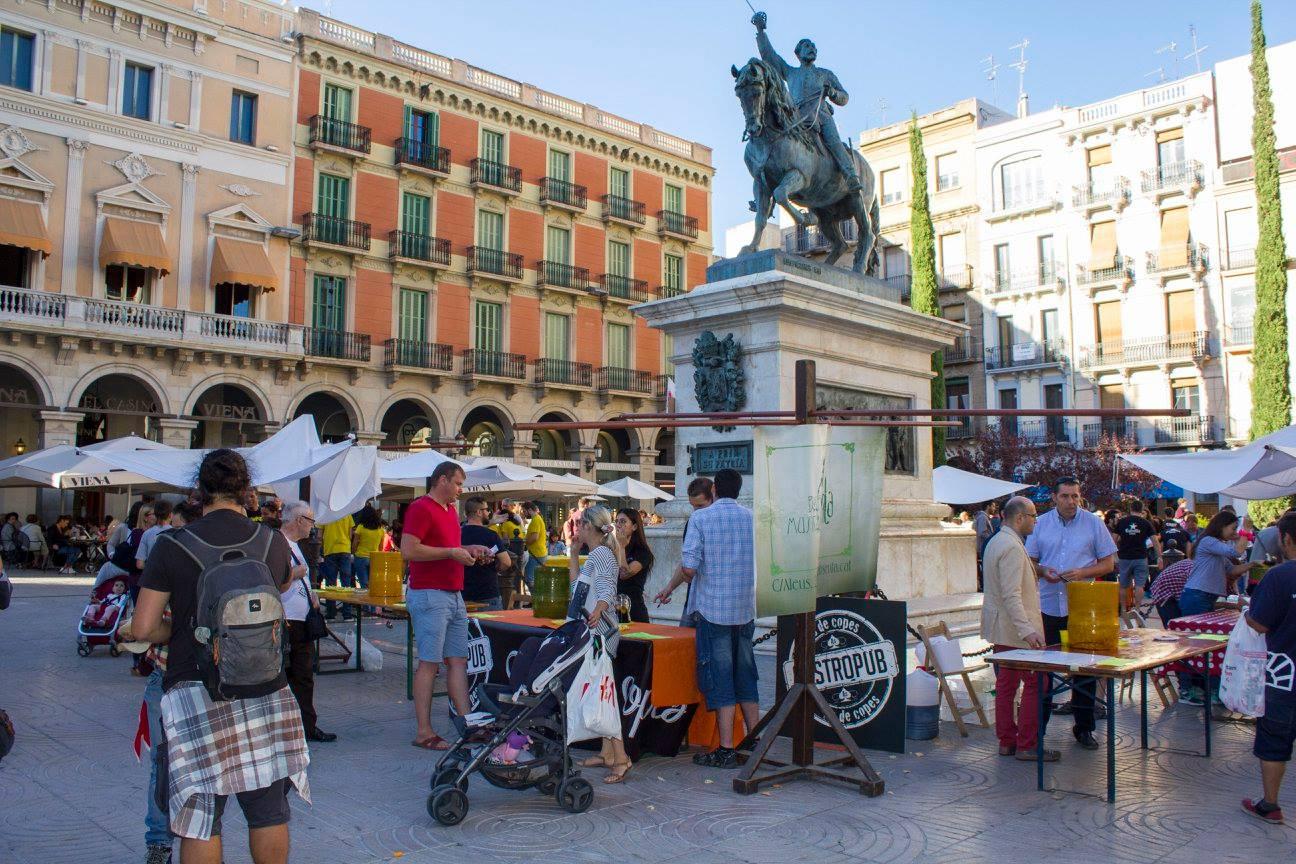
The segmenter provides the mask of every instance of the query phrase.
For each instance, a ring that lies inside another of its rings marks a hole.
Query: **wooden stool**
[[[1179,695],[1176,687],[1169,679],[1163,666],[1149,672],[1152,684],[1164,708],[1170,708],[1179,701]],[[1137,629],[1146,627],[1146,619],[1139,611],[1131,609],[1121,615],[1121,624],[1124,629]],[[1121,681],[1118,701],[1124,702],[1128,696],[1129,703],[1133,704],[1134,677]]]
[[[963,718],[968,715],[976,714],[982,728],[989,728],[990,724],[969,678],[969,674],[989,667],[983,662],[973,666],[964,666],[960,669],[947,672],[941,669],[937,657],[930,640],[937,635],[951,639],[946,622],[942,621],[936,624],[928,626],[920,625],[917,631],[926,651],[926,664],[934,673],[938,680],[941,695],[947,700],[953,717],[962,737],[968,737],[968,731]],[[961,707],[956,701],[953,692],[948,683],[947,677],[961,676],[971,703],[970,707]]]

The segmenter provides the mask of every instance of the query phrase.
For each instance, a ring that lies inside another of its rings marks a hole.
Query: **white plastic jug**
[[[938,684],[936,677],[922,669],[916,669],[907,675],[906,684],[906,703],[910,706],[934,706],[938,704],[939,698]]]
[[[960,639],[948,639],[944,636],[936,635],[929,640],[935,654],[935,659],[940,665],[941,671],[946,674],[957,672],[964,668],[965,663],[962,657]],[[916,655],[920,664],[926,666],[930,665],[927,659],[925,645],[920,642],[916,647]]]

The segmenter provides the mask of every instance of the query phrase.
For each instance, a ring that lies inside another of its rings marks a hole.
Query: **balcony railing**
[[[1103,438],[1114,438],[1133,446],[1145,447],[1162,446],[1193,446],[1207,444],[1216,440],[1214,416],[1206,415],[1194,415],[1185,417],[1153,418],[1142,421],[1130,418],[1106,418],[1099,422],[1085,424],[1082,428],[1081,440],[1082,446],[1089,448],[1097,446]]]
[[[1073,187],[1072,203],[1073,207],[1080,208],[1096,209],[1109,206],[1120,210],[1127,204],[1131,196],[1129,179],[1119,176],[1112,181],[1096,185],[1092,180]]]
[[[883,281],[887,284],[895,287],[899,292],[902,299],[908,297],[911,293],[913,277],[911,273],[900,273],[887,276]]]
[[[550,203],[578,210],[584,210],[587,205],[587,187],[552,177],[542,177],[540,183],[540,199],[542,203]]]
[[[432,343],[408,339],[389,339],[384,342],[384,363],[387,368],[398,366],[449,372],[453,370],[453,346],[441,343]]]
[[[446,148],[430,144],[421,140],[402,137],[396,141],[395,163],[399,165],[407,165],[447,175],[450,173],[450,151]]]
[[[1141,189],[1145,193],[1180,190],[1194,191],[1201,188],[1204,183],[1202,163],[1196,160],[1169,163],[1141,172]]]
[[[1226,327],[1225,343],[1230,346],[1246,346],[1254,344],[1254,326],[1252,321],[1242,321]]]
[[[326,328],[308,327],[304,329],[304,341],[305,353],[310,356],[364,362],[370,361],[370,339],[368,335]]]
[[[321,144],[358,153],[368,154],[371,149],[371,128],[315,114],[309,121],[309,141],[311,145]]]
[[[1014,213],[1050,209],[1057,206],[1058,196],[1053,188],[1042,184],[1027,184],[1008,187],[997,197],[995,210],[990,215],[991,219],[998,216],[1006,217]]]
[[[1081,428],[1081,436],[1082,446],[1086,448],[1096,447],[1103,438],[1112,438],[1122,441],[1130,442],[1136,438],[1137,423],[1133,420],[1122,418],[1106,418],[1100,422],[1084,424]]]
[[[654,375],[648,372],[629,368],[606,366],[597,368],[596,377],[596,386],[599,391],[616,391],[627,392],[645,395],[654,395]]]
[[[1159,251],[1149,251],[1146,256],[1146,269],[1148,274],[1169,273],[1184,270],[1200,271],[1206,269],[1209,265],[1207,250],[1204,244],[1190,244],[1186,251],[1184,263],[1162,264]]]
[[[659,224],[659,231],[691,239],[698,239],[698,218],[667,210],[659,210],[656,214]]]
[[[957,336],[954,345],[943,350],[945,364],[957,362],[965,362],[973,358],[974,342],[970,334]]]
[[[664,403],[668,396],[668,392],[670,388],[670,382],[673,377],[671,374],[660,374],[655,376],[654,381],[654,394],[656,398]]]
[[[586,291],[591,280],[588,269],[554,261],[539,261],[538,266],[538,284],[548,286]]]
[[[522,278],[523,264],[522,256],[504,251],[477,246],[467,246],[468,269],[470,273],[484,273],[518,281]]]
[[[463,353],[463,373],[467,376],[481,375],[521,380],[525,380],[525,358],[523,354],[476,349],[466,349]]]
[[[521,169],[502,163],[478,158],[470,161],[470,183],[484,185],[517,193],[521,188]]]
[[[1227,252],[1225,268],[1229,270],[1254,268],[1256,263],[1255,252],[1255,248],[1245,248],[1235,249],[1229,248]]]
[[[628,300],[638,303],[648,301],[647,285],[646,281],[625,276],[605,273],[600,275],[599,280],[601,288],[610,297]]]
[[[981,418],[965,417],[955,417],[953,418],[945,418],[959,423],[958,427],[945,427],[945,433],[947,440],[966,440],[975,436],[978,428],[974,423]]]
[[[370,224],[316,213],[309,213],[304,215],[304,236],[306,241],[366,251],[370,249]]]
[[[1036,341],[1021,342],[1010,345],[989,346],[985,349],[986,365],[988,369],[1000,369],[1030,367],[1051,364],[1064,364],[1067,360],[1067,350],[1065,340],[1053,339],[1043,343]]]
[[[985,288],[987,294],[1003,294],[1032,291],[1038,289],[1056,290],[1060,285],[1060,274],[1056,264],[1050,263],[1030,269],[1013,272],[995,273],[988,281]]]
[[[973,283],[971,267],[965,267],[946,273],[938,273],[936,279],[938,290],[953,291],[969,290]]]
[[[581,387],[591,387],[593,380],[593,368],[591,364],[558,359],[542,358],[534,362],[535,383],[539,384],[562,385]]]
[[[686,292],[682,287],[663,285],[657,287],[657,293],[660,298],[669,298],[678,296]]]
[[[0,315],[7,319],[15,317],[53,321],[61,321],[67,317],[67,295],[14,287],[0,287]]]
[[[796,254],[807,254],[828,250],[831,244],[818,226],[797,226],[794,230],[787,232],[784,238],[785,251]],[[858,238],[858,228],[852,220],[839,223],[844,239],[848,244],[856,242]]]
[[[399,258],[422,262],[444,267],[448,267],[451,259],[451,248],[449,240],[405,231],[392,231],[389,235],[389,257]]]
[[[1172,445],[1193,445],[1213,442],[1214,417],[1204,415],[1184,417],[1155,418],[1151,426],[1152,439],[1151,444]]]
[[[1147,338],[1106,342],[1082,348],[1080,361],[1082,367],[1089,368],[1108,365],[1122,366],[1126,365],[1174,360],[1200,360],[1210,356],[1212,347],[1210,330],[1177,333]]]
[[[1110,266],[1080,266],[1078,281],[1079,285],[1096,285],[1111,282],[1133,281],[1133,261],[1130,257],[1117,254]]]
[[[198,316],[198,328],[200,336],[210,339],[278,348],[287,350],[291,345],[292,327],[286,324],[260,321],[244,317],[206,313],[187,313]]]
[[[1005,431],[1020,438],[1028,445],[1044,445],[1050,443],[1070,443],[1072,439],[1072,428],[1070,418],[1054,417],[1025,419],[1016,417],[1002,417],[998,422]]]
[[[185,313],[181,310],[114,300],[87,300],[86,305],[86,323],[92,327],[119,327],[156,334],[174,336],[178,338],[183,336]]]
[[[608,220],[615,220],[641,226],[646,222],[644,203],[616,195],[606,194],[601,196],[601,201],[603,205],[603,219]]]

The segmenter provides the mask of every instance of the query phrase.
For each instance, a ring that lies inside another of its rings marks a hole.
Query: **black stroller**
[[[566,736],[566,694],[586,657],[602,648],[584,621],[572,620],[544,638],[535,637],[526,641],[513,661],[509,686],[484,684],[475,691],[480,707],[470,719],[486,719],[482,724],[455,718],[460,735],[435,764],[427,806],[428,814],[443,826],[457,825],[466,817],[469,807],[467,789],[469,776],[477,772],[494,787],[516,790],[536,787],[543,795],[554,795],[559,805],[572,814],[586,811],[592,804],[594,787],[573,768]],[[509,745],[510,736],[527,738],[525,749],[517,761],[500,762],[496,750]]]

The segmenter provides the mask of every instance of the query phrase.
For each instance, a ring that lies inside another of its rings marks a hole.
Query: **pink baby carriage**
[[[113,594],[113,584],[121,579],[109,579],[94,589],[78,623],[77,653],[83,657],[89,657],[95,645],[108,645],[111,656],[117,656],[121,653],[117,647],[116,630],[131,608],[130,593]]]

